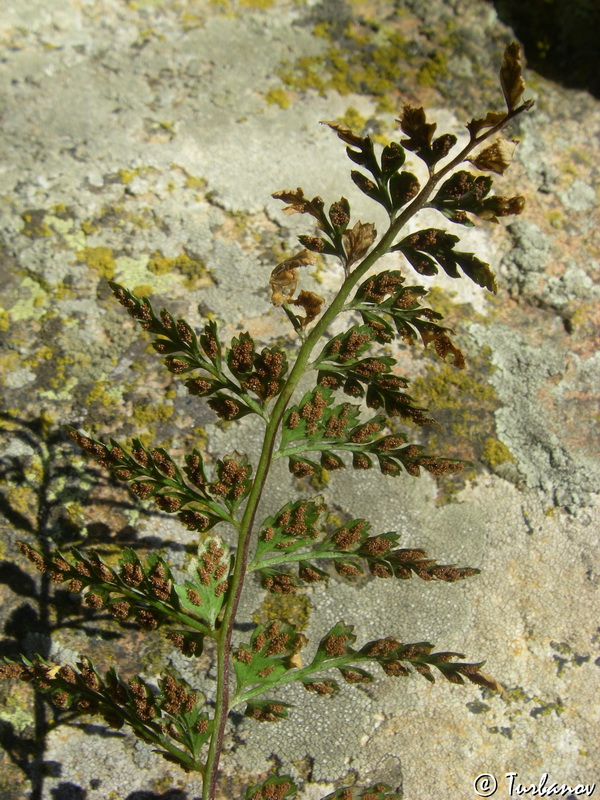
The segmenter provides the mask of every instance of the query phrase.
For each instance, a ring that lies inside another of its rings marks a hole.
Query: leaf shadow
[[[56,548],[94,549],[100,554],[114,551],[114,546],[143,550],[166,546],[174,550],[188,548],[176,542],[142,535],[132,526],[127,525],[115,531],[103,521],[82,525],[69,516],[66,504],[75,501],[83,507],[100,507],[107,504],[120,510],[140,509],[138,498],[124,490],[122,484],[93,464],[80,467],[72,463],[73,443],[61,428],[49,425],[43,414],[30,418],[0,411],[0,441],[3,445],[0,461],[0,524],[5,520],[7,551],[14,552],[16,539],[22,539],[46,556]],[[22,654],[29,658],[37,654],[47,658],[51,654],[55,635],[64,629],[108,641],[120,639],[126,630],[139,630],[134,623],[122,623],[118,632],[114,630],[114,620],[109,614],[96,612],[84,604],[81,597],[53,584],[47,572],[36,577],[13,560],[0,560],[0,587],[6,587],[6,599],[0,613],[2,632],[0,639],[0,657],[15,660]],[[32,692],[31,707],[32,724],[18,732],[9,720],[0,718],[0,744],[11,762],[23,772],[31,787],[29,800],[43,800],[45,777],[57,771],[45,759],[48,734],[57,727],[72,724],[77,715],[57,709],[41,694]],[[64,783],[52,793],[61,800],[86,797],[74,784]],[[105,729],[101,726],[84,725],[86,732],[94,736]],[[142,516],[166,516],[164,512],[142,509]],[[84,490],[82,486],[93,487],[94,491]]]

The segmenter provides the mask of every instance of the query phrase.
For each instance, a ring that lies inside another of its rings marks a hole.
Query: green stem
[[[276,436],[286,408],[301,378],[306,371],[312,351],[331,323],[342,310],[351,291],[377,261],[390,250],[398,233],[411,217],[423,208],[439,181],[466,158],[469,153],[482,142],[497,132],[528,107],[524,105],[507,113],[503,120],[478,137],[471,137],[468,143],[457,156],[437,172],[432,174],[422,190],[397,218],[393,218],[388,228],[374,248],[346,278],[338,293],[304,341],[299,351],[298,356],[272,412],[265,431],[263,445],[253,484],[241,523],[234,572],[230,579],[229,596],[226,604],[217,652],[217,681],[214,720],[214,730],[209,746],[203,787],[202,800],[214,800],[220,755],[229,708],[229,684],[232,631],[248,565],[248,551],[257,509],[271,464]]]
[[[196,619],[182,612],[176,610],[157,599],[153,599],[143,592],[134,590],[123,584],[104,583],[92,584],[92,586],[104,589],[109,592],[116,592],[137,602],[141,601],[185,626],[194,630],[212,639],[218,639],[220,634]]]
[[[237,386],[230,380],[229,384],[226,388],[239,396],[255,413],[261,417],[268,423],[269,421],[269,415],[265,408],[264,408],[258,403],[250,397],[247,393]]]
[[[173,762],[182,764],[189,771],[202,771],[204,767],[203,762],[199,762],[168,740],[166,736],[157,728],[156,723],[149,722],[145,723],[138,719],[135,714],[113,700],[108,693],[96,691],[86,686],[85,694],[92,699],[93,703],[100,707],[108,706],[117,718],[122,718],[137,734],[144,741],[150,740],[155,744],[168,751],[173,757]]]
[[[254,697],[281,685],[295,681],[326,670],[343,667],[357,661],[357,654],[353,653],[323,662],[316,664],[312,663],[303,668],[288,671],[270,683],[267,681],[257,686],[242,693],[234,695],[231,701],[232,706],[246,702]]]
[[[364,442],[355,444],[348,442],[332,440],[333,441],[316,443],[308,442],[301,443],[293,447],[290,447],[283,450],[279,450],[273,455],[273,460],[283,457],[288,457],[305,452],[318,451],[323,451],[340,450],[352,452],[359,452],[365,448]]]
[[[337,550],[333,551],[321,551],[309,550],[300,552],[288,552],[279,556],[275,556],[257,561],[253,560],[248,567],[248,571],[260,570],[281,564],[285,564],[302,561],[308,558],[329,559],[342,559],[358,555],[352,551],[342,552]]]

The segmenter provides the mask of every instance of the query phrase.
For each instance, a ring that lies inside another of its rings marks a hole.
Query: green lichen
[[[378,99],[375,108],[376,112],[383,114],[394,114],[398,112],[398,105],[389,95],[384,95]]]
[[[45,221],[54,232],[64,237],[67,236],[73,227],[73,219],[64,219],[50,214],[45,216]]]
[[[33,725],[34,721],[33,708],[30,709],[31,703],[31,697],[29,693],[20,693],[11,692],[6,698],[5,702],[2,706],[2,722],[8,723],[14,727],[15,731],[20,732]]]
[[[117,280],[124,278],[133,285],[151,285],[156,289],[160,289],[164,287],[166,279],[160,278],[153,280],[153,276],[147,269],[147,256],[142,255],[140,258],[136,259],[126,256],[119,256],[116,260],[116,268]]]
[[[115,276],[115,259],[112,249],[104,246],[98,246],[96,247],[87,247],[77,252],[77,258],[91,268],[98,272],[101,277],[107,280],[112,280]]]
[[[484,713],[490,710],[491,706],[483,702],[479,701],[473,701],[465,704],[471,713],[478,714]]]
[[[265,96],[266,102],[271,105],[278,105],[281,109],[286,109],[291,105],[291,100],[287,92],[282,88],[273,88],[268,91]]]
[[[577,666],[587,663],[592,659],[590,654],[580,655],[574,652],[568,643],[551,641],[549,646],[556,652],[552,657],[557,665],[557,676],[562,677],[568,667]]]
[[[298,631],[306,629],[310,616],[310,602],[307,596],[302,594],[290,594],[286,595],[268,594],[257,611],[254,612],[252,619],[257,624],[263,624],[276,619],[289,623],[295,626]]]
[[[486,729],[493,734],[499,734],[505,737],[505,738],[512,739],[512,728],[505,726],[491,726]]]
[[[537,706],[530,711],[530,716],[534,718],[546,717],[551,715],[554,713],[559,717],[566,709],[561,700],[558,699],[553,702],[543,702],[538,706]]]
[[[534,694],[529,694],[521,687],[517,686],[506,691],[506,698],[511,704],[507,707],[511,710],[507,712],[508,718],[513,721],[525,711],[525,706],[533,706],[529,711],[529,716],[535,719],[549,716],[555,713],[558,717],[567,709],[559,697],[552,701],[545,700]]]
[[[173,791],[173,779],[172,774],[168,773],[161,777],[152,779],[150,783],[150,787],[153,793],[168,796],[173,794],[172,789]]]

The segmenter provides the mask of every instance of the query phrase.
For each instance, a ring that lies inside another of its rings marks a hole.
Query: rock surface
[[[74,451],[61,426],[68,424],[120,440],[138,434],[179,454],[198,444],[215,458],[236,448],[252,456],[260,446],[261,428],[249,418],[224,426],[148,353],[148,343],[114,301],[105,281],[113,278],[198,325],[209,313],[221,324],[224,340],[246,329],[260,342],[291,341],[287,319],[269,301],[268,279],[273,266],[294,251],[298,233],[313,233],[305,218],[284,216],[270,192],[301,185],[311,197],[350,196],[354,218],[384,226],[384,218],[352,185],[342,143],[317,121],[334,118],[380,139],[397,136],[396,117],[403,102],[424,106],[440,128],[462,135],[465,121],[501,104],[496,75],[504,46],[514,37],[484,0],[286,2],[282,0],[79,0],[15,0],[3,9],[0,74],[4,104],[0,185],[2,452],[0,655],[40,652],[58,663],[90,652],[96,663],[153,679],[166,664],[191,679],[211,677],[208,655],[199,662],[199,676],[157,636],[120,630],[64,597],[59,620],[47,615],[48,587],[34,578],[16,549],[16,539],[96,547],[110,558],[121,545],[164,550],[180,565],[191,536],[169,517],[145,508]],[[521,140],[513,166],[495,185],[499,194],[524,194],[528,205],[518,222],[457,230],[463,248],[490,262],[498,274],[499,294],[493,297],[462,279],[407,277],[434,287],[430,304],[446,315],[470,361],[464,374],[421,354],[397,353],[417,397],[444,426],[423,439],[434,451],[472,461],[458,482],[438,484],[430,477],[393,479],[372,473],[335,474],[319,489],[336,516],[367,518],[376,532],[397,530],[404,546],[423,546],[438,561],[480,567],[481,575],[455,585],[368,580],[356,587],[335,580],[310,592],[305,634],[314,642],[343,615],[361,641],[391,635],[465,653],[505,684],[505,697],[475,687],[382,678],[364,691],[345,686],[337,697],[322,699],[293,686],[280,697],[297,705],[288,722],[262,726],[238,720],[224,751],[222,797],[231,797],[275,764],[297,777],[302,800],[317,800],[343,783],[385,781],[411,799],[473,796],[473,781],[481,772],[494,774],[505,792],[507,773],[517,772],[522,783],[536,783],[545,772],[560,784],[593,783],[598,722],[598,419],[597,415],[600,233],[597,194],[600,153],[600,106],[588,93],[561,88],[530,71],[525,74],[536,105],[510,132]],[[0,684],[0,800],[191,800],[201,795],[201,781],[156,758],[147,745],[95,725],[59,725],[36,743],[44,713],[25,687]],[[264,515],[313,486],[299,484],[282,465],[265,491]],[[341,278],[336,266],[327,265],[303,276],[303,286],[330,297]],[[257,605],[268,615],[263,592],[250,581],[243,599],[241,621],[250,622]],[[429,211],[410,230],[442,223]],[[400,259],[388,255],[385,266],[400,269]]]

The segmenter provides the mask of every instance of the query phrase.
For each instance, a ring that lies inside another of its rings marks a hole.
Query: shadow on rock
[[[528,66],[542,75],[567,87],[587,90],[596,97],[600,99],[600,71],[598,67],[598,54],[600,50],[600,3],[596,0],[500,0],[488,0],[495,8],[500,19],[511,28],[524,47]]]

